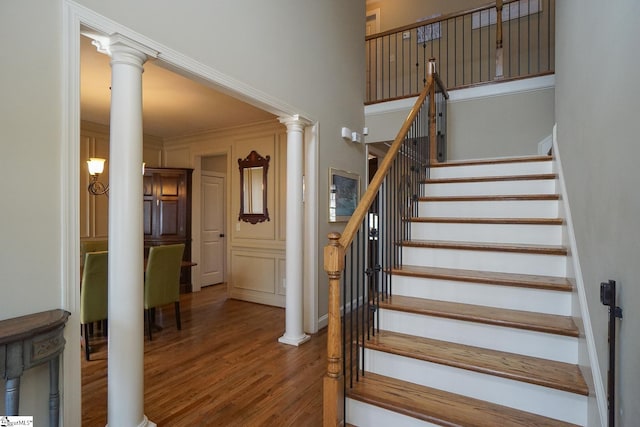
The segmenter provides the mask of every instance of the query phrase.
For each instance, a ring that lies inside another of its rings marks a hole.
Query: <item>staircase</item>
[[[578,365],[579,320],[572,318],[572,284],[566,279],[567,249],[562,244],[564,222],[559,216],[559,199],[551,156],[443,163],[432,168],[426,184],[426,196],[419,200],[419,217],[411,219],[411,240],[400,242],[403,266],[392,271],[392,296],[379,304],[380,331],[365,344],[364,364],[365,374],[347,392],[346,415],[348,424],[364,427],[387,426],[558,426],[586,424],[588,389]]]

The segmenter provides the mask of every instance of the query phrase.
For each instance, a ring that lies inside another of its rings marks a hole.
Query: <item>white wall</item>
[[[556,65],[556,111],[558,139],[583,275],[602,379],[605,385],[608,366],[607,323],[608,311],[599,301],[599,283],[611,279],[616,280],[618,287],[618,303],[623,309],[624,318],[619,321],[617,378],[618,416],[616,425],[629,427],[637,425],[640,414],[638,399],[640,395],[640,341],[638,333],[640,329],[640,296],[638,255],[640,251],[640,197],[636,188],[640,178],[637,162],[640,157],[640,121],[637,117],[640,107],[640,88],[635,70],[640,68],[640,56],[636,54],[640,31],[637,18],[640,14],[640,3],[634,0],[621,0],[605,5],[595,0],[564,0],[556,2],[557,14]]]

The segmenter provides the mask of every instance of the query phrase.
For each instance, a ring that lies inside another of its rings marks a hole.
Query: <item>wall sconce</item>
[[[104,167],[105,159],[99,158],[91,158],[87,160],[88,170],[91,177],[91,180],[88,186],[88,191],[93,195],[102,195],[104,194],[108,196],[109,187],[98,181],[99,175],[104,171]]]

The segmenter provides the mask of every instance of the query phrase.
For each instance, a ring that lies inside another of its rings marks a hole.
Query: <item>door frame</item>
[[[202,241],[201,237],[202,219],[202,176],[207,173],[213,173],[202,170],[202,159],[205,157],[226,156],[227,160],[227,166],[225,175],[225,226],[225,230],[230,230],[230,215],[229,210],[231,205],[230,194],[230,180],[226,178],[229,174],[230,169],[229,160],[231,155],[230,148],[227,150],[220,150],[219,147],[192,153],[191,164],[193,165],[192,184],[192,230],[197,230],[197,232],[192,234],[192,260],[199,265],[193,266],[192,283],[192,291],[195,292],[202,290],[200,267],[202,254],[201,249]],[[227,273],[230,271],[229,259],[230,261],[230,246],[226,239],[224,253],[224,261],[225,281]]]

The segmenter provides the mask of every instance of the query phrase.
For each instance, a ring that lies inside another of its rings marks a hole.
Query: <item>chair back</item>
[[[185,247],[184,243],[171,245],[152,246],[149,251],[148,260],[145,275],[144,298],[144,308],[147,309],[179,301],[180,275],[181,263]]]
[[[108,251],[102,251],[98,252],[86,252],[82,277],[80,303],[80,323],[85,324],[107,319],[108,309]]]
[[[85,240],[80,242],[80,265],[82,269],[87,253],[92,252],[99,252],[108,250],[108,240],[104,239],[99,240]]]

